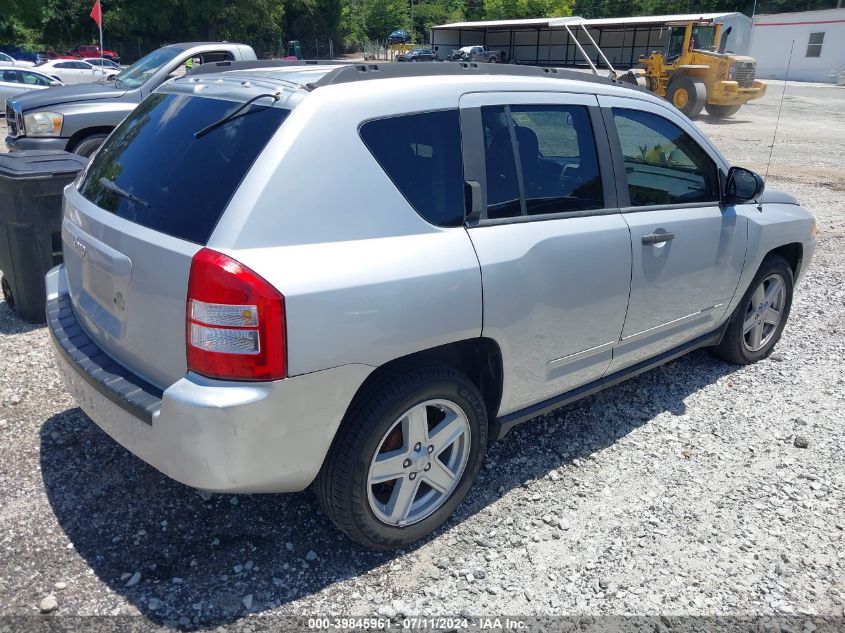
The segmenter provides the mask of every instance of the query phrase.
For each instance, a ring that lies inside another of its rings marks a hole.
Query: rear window
[[[450,110],[400,116],[371,121],[362,125],[360,132],[361,138],[395,185],[419,214],[432,224],[443,226],[461,226],[464,220],[463,175],[459,116],[457,110]]]
[[[230,121],[197,138],[194,134],[242,106],[239,102],[181,95],[155,94],[145,99],[112,134],[94,158],[80,187],[81,195],[99,207],[129,221],[172,236],[200,244],[206,243],[235,191],[259,154],[291,111],[262,105],[271,99],[261,100],[248,107]]]

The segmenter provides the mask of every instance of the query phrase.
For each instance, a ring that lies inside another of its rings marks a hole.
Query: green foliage
[[[385,39],[391,31],[401,28],[410,29],[410,18],[409,3],[405,0],[363,0],[362,6],[364,17],[365,29],[368,39]]]
[[[520,19],[540,17],[562,17],[572,15],[573,2],[569,0],[484,0],[486,18],[491,20],[510,19]]]
[[[300,39],[306,56],[326,56],[328,39],[333,39],[335,49],[369,40],[384,40],[391,31],[400,27],[413,32],[415,42],[427,42],[431,26],[462,20],[528,18],[546,16],[616,17],[696,12],[743,12],[750,15],[754,0],[570,0],[412,0],[370,0],[102,0],[106,48],[116,49],[129,61],[166,43],[201,39],[239,41],[252,45],[260,55],[284,55],[287,40]],[[0,15],[0,43],[13,43],[36,49],[52,48],[61,52],[76,45],[98,42],[98,29],[89,15],[94,0],[3,0]],[[837,0],[756,0],[757,13],[770,13],[835,8]]]

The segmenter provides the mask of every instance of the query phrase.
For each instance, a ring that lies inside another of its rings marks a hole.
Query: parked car
[[[11,57],[17,61],[23,61],[30,62],[34,64],[39,61],[38,55],[35,53],[17,45],[0,45],[0,53],[3,53]]]
[[[482,46],[466,46],[456,50],[453,50],[450,56],[450,61],[470,61],[477,62],[498,63],[506,61],[506,55],[504,51],[500,50],[492,50]]]
[[[387,39],[389,45],[398,44],[404,44],[410,42],[411,39],[409,33],[403,29],[397,29],[390,33]]]
[[[81,59],[75,60],[57,59],[47,61],[38,65],[37,69],[42,73],[51,76],[67,85],[89,83],[102,81],[118,73],[115,71],[97,67]]]
[[[0,104],[4,104],[7,99],[32,90],[36,90],[63,85],[59,81],[32,69],[15,66],[6,66],[0,65]]]
[[[815,221],[790,195],[765,189],[761,176],[730,164],[703,133],[674,107],[648,92],[575,72],[517,66],[387,65],[265,67],[232,64],[232,72],[194,75],[159,86],[111,135],[76,185],[65,189],[64,263],[47,276],[48,322],[61,373],[83,411],[117,442],[173,479],[198,488],[229,493],[299,491],[313,483],[323,509],[342,531],[370,548],[385,549],[411,543],[441,526],[460,504],[481,468],[486,447],[516,425],[704,346],[731,363],[750,364],[768,357],[786,326],[795,285],[815,251]],[[661,145],[666,153],[651,161],[639,149]]]
[[[126,66],[122,66],[109,59],[105,58],[89,58],[85,60],[85,61],[93,66],[107,70],[111,71],[118,72]]]
[[[0,52],[0,62],[3,66],[30,67],[34,67],[35,65],[33,62],[21,60],[17,60],[9,55],[5,53]]]
[[[435,61],[436,57],[433,51],[429,49],[421,49],[413,49],[397,57],[396,61],[401,62],[423,62],[425,61],[430,62]]]
[[[106,58],[118,64],[121,58],[117,52],[109,50],[103,50],[101,56],[100,47],[93,45],[78,45],[68,53],[81,59],[96,58]]]
[[[35,54],[38,56],[40,62],[57,59],[72,59],[70,60],[78,59],[78,57],[71,55],[57,53],[55,50],[50,49],[48,50],[39,51]]]
[[[9,133],[5,140],[11,151],[33,149],[61,149],[90,157],[108,135],[144,98],[165,81],[186,72],[185,62],[195,59],[201,64],[228,60],[239,61],[256,59],[253,49],[243,44],[225,43],[190,43],[172,45],[158,49],[120,72],[110,81],[58,88],[47,93],[22,95],[8,101],[6,108]],[[49,125],[36,124],[36,120],[49,121]]]

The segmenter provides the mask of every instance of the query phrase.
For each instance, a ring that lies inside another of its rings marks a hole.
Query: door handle
[[[657,233],[652,233],[642,236],[642,244],[647,245],[654,245],[667,242],[673,240],[675,236],[674,233],[662,232]]]

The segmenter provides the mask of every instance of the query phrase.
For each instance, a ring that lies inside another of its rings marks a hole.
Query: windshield
[[[180,55],[183,51],[177,48],[166,47],[154,51],[120,72],[115,78],[115,85],[120,87],[135,88],[143,84],[164,65],[172,61]]]
[[[714,43],[715,27],[711,26],[695,26],[692,30],[692,42],[691,47],[695,49],[704,50],[708,50],[714,48]]]

